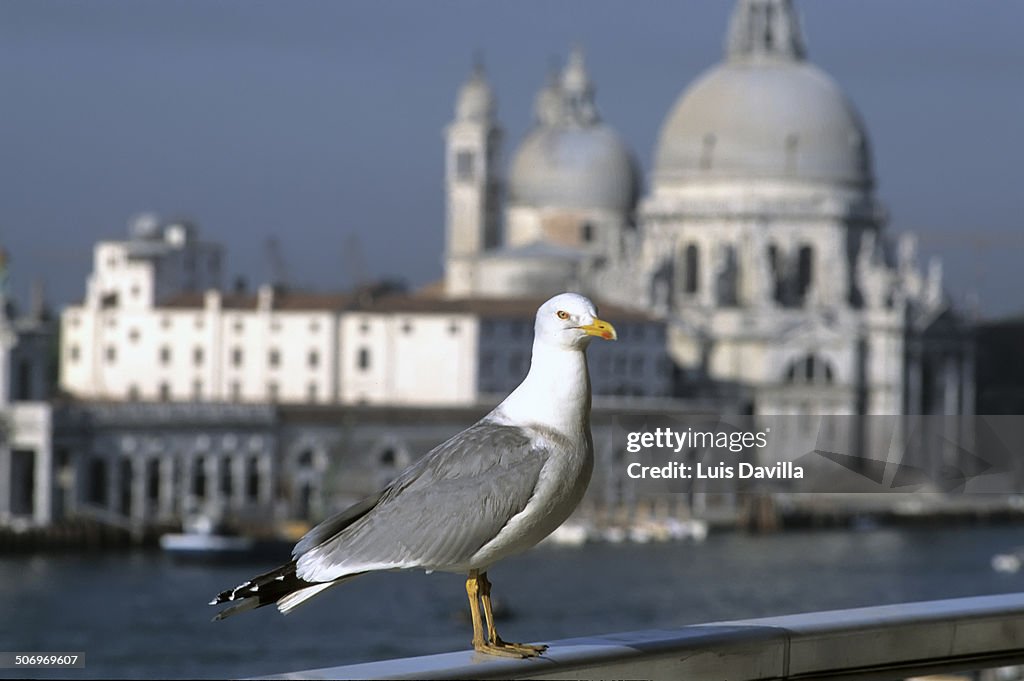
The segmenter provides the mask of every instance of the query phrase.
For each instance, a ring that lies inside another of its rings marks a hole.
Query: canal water
[[[268,563],[219,565],[181,564],[153,551],[96,555],[43,555],[0,558],[0,651],[85,651],[87,669],[61,672],[0,670],[0,678],[156,678],[245,677],[467,648],[471,636],[463,577],[443,574],[391,573],[365,576],[329,591],[286,618],[269,607],[212,624],[215,609],[205,605],[214,594],[274,565]],[[711,534],[704,543],[589,545],[576,548],[542,546],[498,565],[488,573],[505,615],[498,628],[507,640],[537,641],[704,622],[940,598],[1024,591],[1024,573],[999,574],[989,566],[992,555],[1024,544],[1024,527],[958,527],[949,529],[878,529],[867,531],[814,531],[755,536],[736,533]]]

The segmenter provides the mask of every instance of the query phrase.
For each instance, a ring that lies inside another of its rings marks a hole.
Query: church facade
[[[594,86],[579,50],[572,52],[562,73],[554,74],[535,97],[535,125],[513,154],[506,178],[501,172],[502,133],[491,88],[479,67],[458,92],[454,119],[446,130],[447,205],[445,295],[450,298],[537,295],[568,289],[648,311],[667,321],[669,352],[691,391],[724,391],[745,396],[757,414],[969,414],[973,409],[973,350],[966,327],[943,292],[941,263],[919,266],[914,236],[889,234],[885,209],[876,196],[868,133],[856,109],[833,79],[809,61],[799,21],[790,0],[737,0],[728,31],[724,58],[685,89],[662,124],[647,192],[631,150],[598,113]]]

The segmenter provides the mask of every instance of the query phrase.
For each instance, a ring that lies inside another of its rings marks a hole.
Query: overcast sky
[[[530,125],[532,100],[553,58],[562,59],[574,42],[584,47],[602,116],[622,134],[648,173],[660,125],[682,90],[719,59],[731,2],[650,0],[643,2],[295,1],[100,1],[0,0],[0,242],[12,253],[13,292],[23,299],[32,278],[42,278],[57,304],[81,298],[95,240],[123,237],[127,218],[142,211],[193,218],[206,238],[226,243],[229,272],[256,282],[270,278],[264,244],[271,235],[280,239],[292,283],[328,290],[352,285],[351,259],[342,254],[356,235],[368,275],[421,284],[440,277],[443,240],[442,129],[452,116],[454,97],[478,49],[497,94],[508,159]],[[1024,3],[1001,0],[798,0],[811,59],[838,80],[863,115],[871,137],[879,195],[890,209],[892,231],[914,230],[921,235],[921,251],[944,257],[947,288],[957,301],[976,290],[986,315],[1024,312],[1020,259],[1024,256],[1024,74]]]

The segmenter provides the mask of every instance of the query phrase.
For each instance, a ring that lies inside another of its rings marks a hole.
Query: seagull
[[[599,318],[595,305],[583,295],[564,293],[547,300],[537,311],[531,365],[526,378],[503,402],[475,424],[441,444],[407,468],[383,490],[315,526],[294,546],[291,562],[219,594],[209,604],[234,603],[213,618],[219,620],[242,611],[274,604],[285,614],[325,590],[371,571],[415,569],[469,574],[466,583],[473,628],[472,648],[482,653],[519,658],[540,656],[548,646],[504,642],[496,632],[487,570],[499,560],[532,547],[558,527],[573,511],[585,493],[593,468],[593,444],[590,426],[591,390],[585,350],[593,338],[617,339],[615,327]]]

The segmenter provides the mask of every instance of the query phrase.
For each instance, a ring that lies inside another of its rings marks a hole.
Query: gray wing
[[[432,450],[393,481],[374,502],[371,498],[317,527],[296,546],[298,577],[315,582],[329,581],[354,572],[411,567],[437,568],[460,565],[491,539],[530,501],[549,450],[534,445],[528,431],[512,426],[498,425],[485,419]],[[333,527],[339,528],[332,537],[320,539]]]
[[[323,543],[339,533],[363,516],[375,507],[385,493],[383,491],[373,496],[364,499],[358,502],[320,523],[304,535],[292,550],[292,559],[297,558],[316,546]]]

